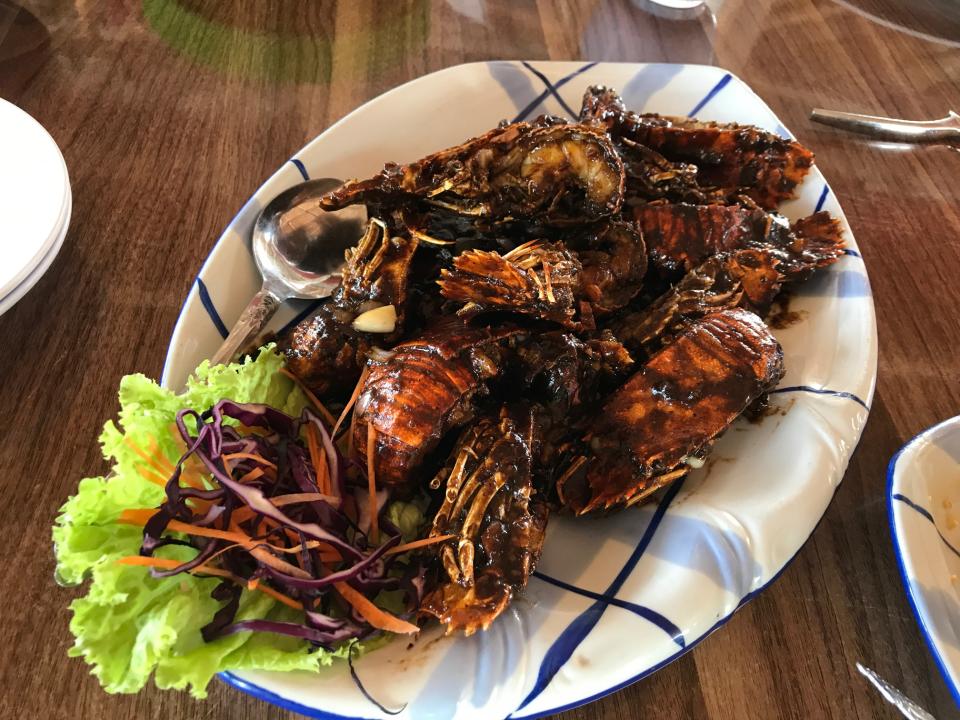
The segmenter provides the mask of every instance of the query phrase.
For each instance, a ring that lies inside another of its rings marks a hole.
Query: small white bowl
[[[888,470],[888,493],[889,515],[897,559],[912,608],[931,652],[956,702],[960,705],[960,415],[932,427],[909,441],[891,460]]]

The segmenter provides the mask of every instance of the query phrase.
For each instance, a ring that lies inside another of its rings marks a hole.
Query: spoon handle
[[[255,339],[270,318],[274,315],[282,300],[264,285],[246,307],[232,328],[229,334],[220,347],[210,360],[211,365],[224,364],[232,361],[239,352]]]

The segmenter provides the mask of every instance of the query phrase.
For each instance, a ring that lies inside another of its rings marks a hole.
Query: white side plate
[[[910,602],[926,641],[956,702],[960,705],[960,415],[932,427],[911,440],[892,458],[888,470],[888,492],[889,514],[896,554]]]
[[[33,285],[42,273],[34,273],[42,266],[46,269],[56,255],[69,221],[71,197],[67,168],[57,145],[44,128],[20,108],[0,98],[0,184],[0,300],[5,302],[14,294],[18,299]]]
[[[541,563],[526,592],[487,632],[470,637],[433,640],[440,633],[431,630],[409,651],[402,640],[360,659],[357,670],[386,705],[408,704],[400,718],[532,718],[582,704],[636,681],[690,649],[777,576],[813,531],[839,484],[867,417],[875,383],[877,346],[873,303],[866,271],[841,209],[816,168],[782,210],[792,221],[824,208],[841,219],[850,253],[800,288],[790,306],[803,320],[776,334],[784,347],[787,375],[772,398],[775,411],[758,424],[739,420],[718,443],[707,465],[668,490],[656,504],[598,519],[552,518]],[[502,120],[532,118],[540,113],[574,116],[587,85],[604,83],[620,90],[631,109],[753,124],[789,136],[777,117],[743,82],[720,68],[706,66],[535,61],[477,63],[454,67],[411,81],[365,104],[317,137],[260,188],[225,231],[207,259],[185,303],[170,344],[162,381],[179,387],[192,369],[219,346],[221,336],[260,286],[247,241],[256,213],[269,199],[305,177],[361,177],[376,172],[386,160],[409,161],[484,132]],[[273,703],[316,717],[385,717],[356,690],[344,666],[320,674],[248,672],[224,675],[224,680]],[[304,307],[283,308],[273,327],[281,327]]]

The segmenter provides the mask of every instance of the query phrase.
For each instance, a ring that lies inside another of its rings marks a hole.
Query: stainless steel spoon
[[[875,137],[904,142],[960,142],[960,116],[951,110],[945,118],[926,121],[914,121],[826,110],[817,108],[811,111],[811,120],[835,127]]]
[[[283,301],[290,298],[321,298],[330,294],[340,280],[337,273],[343,263],[345,249],[354,245],[361,236],[367,221],[366,208],[360,204],[335,212],[326,212],[320,206],[320,196],[342,185],[342,181],[330,178],[309,180],[292,187],[280,194],[264,207],[257,218],[252,234],[252,248],[256,265],[263,278],[262,287],[243,311],[219,349],[211,359],[211,364],[229,363],[238,353],[254,340]]]

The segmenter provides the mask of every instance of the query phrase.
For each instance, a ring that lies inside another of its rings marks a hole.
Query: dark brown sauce
[[[807,315],[807,311],[781,311],[768,317],[767,322],[770,327],[774,329],[786,329],[800,322],[805,319]]]
[[[773,329],[785,329],[793,326],[805,319],[809,313],[803,310],[791,310],[790,305],[791,297],[790,293],[785,292],[780,295],[771,308],[765,320],[768,326]]]
[[[767,417],[781,416],[785,416],[795,402],[795,398],[791,398],[784,404],[777,404],[769,402],[769,396],[766,396],[762,404],[755,403],[743,416],[752,424],[761,424]]]
[[[416,649],[416,652],[412,652],[395,660],[388,661],[397,665],[402,669],[424,665],[429,657],[427,650],[437,643],[450,639],[455,636],[442,634],[425,641],[419,636],[414,640],[408,643],[405,649],[409,652]]]

